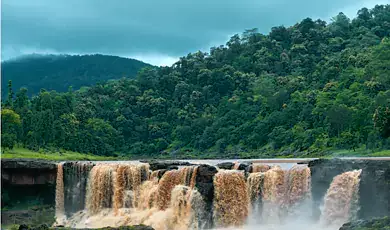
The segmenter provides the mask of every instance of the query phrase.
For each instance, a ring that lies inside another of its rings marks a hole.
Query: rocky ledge
[[[56,170],[57,166],[56,162],[38,159],[1,159],[1,165],[2,169],[29,169],[50,170]]]
[[[352,222],[347,223],[342,226],[339,230],[390,230],[390,217],[382,217],[384,218],[379,218],[368,220],[360,220]]]
[[[141,160],[140,162],[144,163],[148,163],[150,166],[150,170],[154,171],[157,170],[167,169],[169,170],[178,168],[178,166],[187,166],[194,165],[188,162],[182,161],[158,160]]]

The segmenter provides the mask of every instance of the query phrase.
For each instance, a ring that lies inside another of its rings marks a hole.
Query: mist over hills
[[[134,78],[139,70],[150,65],[138,60],[114,56],[97,54],[91,55],[48,55],[32,54],[1,62],[2,90],[2,96],[5,96],[8,81],[12,80],[13,89],[18,90],[22,87],[27,87],[29,96],[38,94],[41,89],[51,90],[55,90],[59,92],[66,92],[71,85],[74,91],[84,86],[91,86],[99,82],[104,82],[113,79],[118,79],[123,77],[130,78]]]

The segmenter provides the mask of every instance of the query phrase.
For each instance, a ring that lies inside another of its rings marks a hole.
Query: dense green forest
[[[9,93],[2,110],[2,146],[10,148],[17,143],[31,149],[48,148],[62,149],[101,155],[156,156],[167,155],[171,157],[193,155],[201,157],[211,153],[215,156],[265,156],[286,155],[303,156],[331,149],[346,149],[365,148],[371,150],[390,149],[390,5],[378,5],[371,9],[364,8],[358,11],[357,17],[351,20],[341,12],[328,24],[324,21],[307,18],[288,28],[283,26],[273,27],[268,35],[261,34],[254,29],[245,31],[242,35],[235,35],[223,46],[210,48],[210,53],[196,52],[183,57],[171,67],[148,67],[141,70],[135,79],[126,78],[96,85],[85,90],[60,93],[43,90],[36,96],[29,98],[27,89],[23,88],[13,94],[10,84]]]
[[[7,88],[7,82],[11,80],[14,88],[17,89],[24,87],[28,88],[28,95],[37,95],[41,89],[54,90],[61,92],[66,92],[71,85],[75,90],[85,86],[89,86],[112,79],[119,79],[123,77],[127,77],[134,78],[139,70],[150,65],[137,60],[113,56],[103,55],[36,55],[27,55],[16,59],[5,61],[1,63],[2,88],[2,97],[6,96]]]

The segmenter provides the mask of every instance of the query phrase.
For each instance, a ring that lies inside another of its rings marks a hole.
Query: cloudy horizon
[[[281,25],[290,26],[307,17],[328,21],[339,12],[344,12],[348,17],[353,18],[358,10],[364,7],[371,8],[378,4],[388,4],[390,0],[335,0],[325,1],[297,0],[293,1],[283,0],[268,0],[264,1],[246,0],[241,1],[227,0],[217,0],[213,1],[201,0],[186,3],[176,0],[157,1],[145,0],[139,2],[118,0],[109,1],[89,0],[80,1],[74,0],[60,0],[56,1],[44,0],[31,1],[27,0],[3,0],[1,4],[1,26],[2,30],[1,43],[1,59],[6,60],[31,53],[44,54],[93,54],[98,53],[133,58],[155,65],[171,65],[180,57],[199,50],[208,52],[210,47],[225,44],[232,35],[241,33],[247,29],[256,28],[263,33],[268,33],[271,27]]]

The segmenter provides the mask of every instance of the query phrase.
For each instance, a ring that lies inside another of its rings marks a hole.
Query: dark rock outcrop
[[[360,209],[358,213],[358,218],[367,219],[375,217],[390,216],[390,161],[368,160],[331,159],[320,159],[309,162],[308,166],[311,168],[311,174],[312,192],[314,204],[314,217],[319,219],[320,212],[319,207],[334,177],[342,173],[353,170],[362,169],[359,191],[360,200],[359,201]]]
[[[42,160],[13,159],[2,159],[1,161],[2,183],[6,183],[18,185],[29,185],[40,184],[55,183],[56,177],[56,171],[57,167],[56,163],[48,161]]]
[[[53,206],[55,197],[55,189],[57,170],[57,164],[54,162],[36,159],[1,159],[1,183],[2,207],[11,207],[18,204],[18,205],[26,203],[26,205],[30,203],[32,199],[36,199],[34,201],[36,205],[48,205]]]
[[[8,159],[1,159],[1,179],[2,183],[6,183],[18,185],[24,185],[45,184],[49,183],[54,184],[56,179],[57,165],[53,162],[42,160]]]
[[[383,218],[379,218],[368,220],[360,220],[352,222],[347,223],[342,226],[339,230],[383,230],[390,229],[390,217],[385,217]]]
[[[54,170],[58,167],[57,166],[55,162],[37,159],[1,159],[1,165],[2,169],[24,169],[22,170],[29,169],[50,170]]]
[[[205,227],[210,229],[213,225],[212,213],[212,205],[214,197],[214,191],[213,178],[216,173],[217,173],[217,169],[215,167],[208,165],[199,165],[196,180],[196,185],[195,183],[196,188],[202,196],[204,201],[206,205],[205,208],[204,215],[199,221],[204,222],[200,224]]]
[[[150,166],[150,170],[155,171],[155,170],[166,169],[177,169],[177,166],[187,166],[194,165],[188,162],[180,161],[157,161],[153,160],[151,161],[139,161],[143,163],[148,163]]]
[[[223,163],[218,163],[216,166],[221,169],[224,169],[229,170],[233,168],[235,164],[231,162],[221,162]]]

